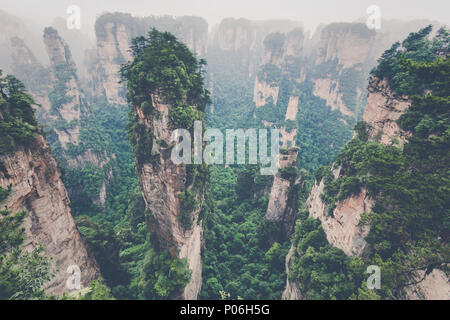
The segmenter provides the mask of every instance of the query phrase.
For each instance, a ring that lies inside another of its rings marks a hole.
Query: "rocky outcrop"
[[[136,121],[152,138],[152,154],[151,159],[137,159],[138,177],[143,197],[147,207],[154,218],[150,226],[152,232],[156,233],[160,242],[168,247],[174,258],[186,258],[192,273],[191,281],[184,289],[179,298],[184,299],[196,299],[201,287],[201,258],[202,226],[199,216],[204,196],[204,190],[193,183],[187,184],[188,168],[184,165],[176,165],[170,158],[171,135],[173,131],[169,123],[169,113],[171,106],[161,102],[157,94],[152,94],[152,104],[158,112],[158,116],[146,115],[139,106],[135,107]],[[187,194],[192,193],[196,204],[194,208],[189,208],[190,212],[183,212],[182,204],[180,198],[181,193]],[[179,216],[188,214],[189,226],[183,225]]]
[[[425,271],[419,271],[414,275],[413,280],[418,282],[417,284],[406,287],[405,291],[406,293],[406,297],[411,300],[450,300],[450,287],[449,278],[447,274],[443,271],[438,269],[434,269],[430,274],[425,275]]]
[[[292,63],[294,59],[302,58],[303,56],[304,43],[305,39],[303,29],[297,28],[285,34],[277,32],[278,33],[272,33],[266,36],[264,40],[264,53],[262,61],[262,64],[271,64],[276,66],[281,67],[283,63]]]
[[[396,122],[410,104],[408,97],[395,95],[393,94],[388,85],[386,80],[381,80],[377,78],[372,78],[369,84],[368,104],[365,110],[363,119],[369,126],[369,136],[373,139],[377,139],[380,143],[389,144],[395,141],[404,143],[408,134],[401,130]]]
[[[206,55],[208,36],[208,25],[204,19],[197,17],[147,17],[143,18],[133,17],[129,14],[115,13],[116,14],[107,13],[98,18],[96,22],[97,52],[96,58],[90,57],[91,62],[96,62],[89,67],[96,70],[88,76],[88,83],[100,83],[100,87],[91,93],[95,96],[106,96],[106,100],[112,104],[126,105],[125,84],[120,82],[120,66],[132,59],[130,48],[132,39],[138,36],[145,36],[152,28],[156,28],[160,31],[168,31],[172,33],[189,47],[189,49],[202,58]]]
[[[264,80],[260,81],[257,76],[255,79],[254,92],[254,100],[256,107],[257,108],[261,107],[267,104],[269,100],[267,99],[271,98],[272,103],[276,106],[278,98],[279,90],[279,86],[274,86]]]
[[[77,75],[77,69],[72,57],[69,47],[54,28],[49,27],[44,30],[44,41],[49,58],[51,71],[51,78],[53,79],[52,88],[48,96],[51,103],[50,112],[41,116],[44,124],[54,130],[61,148],[61,154],[58,155],[58,159],[64,161],[64,166],[70,168],[77,168],[81,169],[85,168],[87,163],[91,164],[102,169],[110,160],[106,151],[102,152],[95,152],[89,148],[76,154],[72,152],[68,152],[69,144],[76,146],[84,143],[80,136],[83,129],[89,125],[87,119],[91,117],[89,106]],[[104,187],[92,201],[100,205],[104,205],[105,201],[104,189],[106,188],[107,178],[103,182]],[[112,179],[112,173],[110,170],[107,174]],[[73,188],[68,188],[71,194]]]
[[[304,41],[304,34],[302,28],[297,28],[285,34],[279,32],[268,34],[263,41],[264,48],[260,66],[260,71],[255,78],[253,100],[257,109],[271,102],[276,106],[280,90],[280,77],[284,74],[290,73],[290,81],[295,81],[299,83],[303,82],[306,74],[304,68],[300,62],[303,57]],[[287,107],[286,120],[295,120],[298,106],[299,97],[292,94]],[[273,73],[278,73],[277,77]]]
[[[249,77],[254,76],[259,67],[263,64],[267,63],[269,52],[265,51],[264,41],[267,35],[276,32],[286,33],[295,29],[302,28],[302,23],[297,21],[281,20],[252,21],[245,19],[239,19],[227,18],[222,20],[218,27],[213,31],[208,52],[208,60],[215,61],[215,55],[222,57],[226,57],[227,62],[236,64],[236,67],[243,68]],[[297,48],[297,43],[288,47],[288,52],[293,54]]]
[[[296,283],[289,280],[289,275],[286,280],[286,287],[282,295],[282,300],[303,300],[303,297],[301,291]],[[293,246],[292,245],[286,257],[285,264],[285,269],[288,276],[290,271],[289,266],[293,253],[294,255],[295,247]]]
[[[302,177],[297,177],[297,155],[299,149],[294,147],[279,156],[279,172],[275,175],[270,194],[268,206],[265,217],[267,221],[273,222],[282,225],[286,240],[292,232],[294,227],[297,211],[298,189],[303,183]],[[291,169],[291,172],[290,172],[285,169]]]
[[[80,76],[80,78],[84,78],[87,74],[85,72],[90,72],[91,74],[92,70],[86,70],[84,65],[85,53],[87,51],[94,50],[95,48],[94,44],[91,40],[87,33],[85,33],[85,29],[67,29],[67,19],[62,17],[58,17],[53,20],[52,27],[57,30],[59,35],[70,45],[70,50],[72,54],[74,62],[75,62],[78,68],[77,72]]]
[[[44,42],[50,63],[50,67],[43,67],[37,60],[32,52],[21,38],[11,38],[11,43],[13,50],[13,68],[19,79],[23,80],[36,102],[35,111],[38,119],[50,133],[49,137],[56,157],[63,167],[72,168],[85,168],[87,162],[102,169],[109,161],[109,156],[105,153],[94,152],[89,148],[77,153],[67,151],[72,146],[78,146],[84,143],[80,137],[82,130],[90,123],[85,120],[91,117],[88,104],[77,74],[77,69],[72,57],[69,47],[54,28],[49,27],[44,30]],[[99,194],[98,198],[91,199],[102,206],[105,201],[104,195]],[[73,189],[68,187],[70,195]]]
[[[303,57],[304,35],[302,29],[297,28],[286,34],[280,33],[271,33],[264,38],[264,54],[262,60],[261,70],[255,79],[254,94],[254,100],[256,109],[267,105],[276,108],[286,109],[285,115],[279,119],[267,119],[261,120],[266,127],[277,127],[280,131],[280,140],[283,151],[279,157],[278,172],[275,176],[272,184],[266,216],[266,220],[281,225],[286,240],[293,231],[297,209],[298,191],[303,183],[303,177],[297,177],[297,157],[299,148],[295,148],[297,132],[297,128],[287,128],[286,121],[296,122],[299,105],[299,96],[292,91],[286,106],[281,106],[278,101],[280,92],[280,79],[282,75],[288,77],[290,81],[301,82],[300,76],[302,68],[299,62]]]
[[[353,112],[349,110],[342,100],[343,94],[339,90],[339,85],[340,85],[338,81],[334,79],[325,78],[313,79],[314,84],[313,93],[314,95],[323,99],[326,101],[326,105],[330,107],[333,110],[339,110],[343,115],[352,116]]]
[[[309,197],[306,203],[306,207],[309,211],[310,216],[318,219],[322,222],[322,226],[327,236],[328,242],[332,245],[342,250],[348,255],[361,256],[366,246],[365,236],[369,233],[369,228],[359,226],[359,224],[362,214],[370,212],[374,204],[374,200],[369,197],[367,190],[362,189],[359,195],[338,202],[332,214],[330,216],[326,205],[321,198],[324,188],[324,183],[322,180],[319,185],[316,184],[312,189]],[[333,170],[335,179],[339,178],[340,168]]]
[[[52,91],[49,95],[54,97],[52,102],[51,109],[45,120],[56,120],[60,119],[65,122],[65,126],[59,126],[54,129],[56,134],[63,149],[67,149],[68,142],[74,145],[79,145],[80,123],[83,113],[87,113],[87,107],[84,96],[80,90],[76,73],[76,66],[72,59],[70,49],[55,29],[50,27],[45,29],[44,34],[44,41],[51,65],[52,79],[54,80]]]
[[[362,188],[359,194],[336,202],[334,211],[330,215],[326,204],[321,197],[324,193],[324,180],[314,184],[306,203],[305,207],[309,212],[310,216],[320,220],[324,231],[330,244],[342,250],[349,256],[362,257],[368,248],[365,239],[370,230],[370,226],[360,226],[361,216],[365,213],[371,212],[376,200],[370,197],[367,188]],[[369,139],[375,139],[384,144],[391,144],[393,140],[398,140],[404,144],[407,134],[399,128],[396,121],[410,105],[408,98],[403,96],[394,95],[390,89],[386,80],[372,78],[369,85],[368,103],[364,115],[364,120],[369,126]],[[447,276],[443,271],[436,269],[429,274],[422,271],[416,272],[411,280],[412,285],[405,288],[404,299],[418,299],[422,300],[439,299],[449,300],[450,294],[450,284]],[[282,297],[286,299],[301,299],[301,294],[296,285],[288,281],[286,289]],[[340,178],[341,168],[333,165],[334,180]],[[286,260],[288,265],[295,251],[293,246]]]
[[[251,21],[244,19],[236,19],[228,18],[223,20],[218,27],[215,37],[214,41],[216,46],[221,50],[228,51],[238,51],[244,48],[249,49],[256,47],[256,30],[254,29]]]
[[[127,104],[123,93],[124,89],[122,84],[120,84],[120,65],[132,59],[129,52],[127,51],[131,42],[131,34],[128,33],[125,25],[121,24],[117,25],[111,22],[103,23],[103,32],[101,36],[97,31],[97,53],[98,59],[96,62],[98,63],[96,72],[93,76],[97,77],[94,82],[101,82],[103,91],[102,93],[106,96],[108,102],[114,104]]]
[[[317,41],[311,55],[311,59],[315,65],[315,69],[312,73],[312,81],[314,85],[313,94],[325,100],[327,105],[333,110],[339,110],[343,116],[353,117],[359,117],[365,104],[365,97],[360,94],[365,91],[367,77],[371,68],[376,65],[376,60],[383,50],[389,45],[383,40],[383,36],[368,28],[362,23],[332,23],[320,29],[316,37]]]
[[[12,184],[12,191],[5,204],[13,214],[23,209],[28,212],[24,225],[26,232],[26,240],[24,244],[24,249],[31,249],[41,245],[45,248],[46,253],[52,258],[52,271],[56,273],[52,281],[45,285],[47,294],[60,295],[67,290],[66,283],[70,275],[66,272],[70,265],[77,265],[81,271],[81,287],[87,287],[91,281],[97,279],[100,275],[96,261],[88,251],[75,225],[72,215],[66,190],[61,180],[60,172],[47,144],[40,134],[31,149],[20,149],[12,154],[0,157],[0,162],[2,169],[0,173],[0,186],[5,188]]]
[[[364,23],[332,23],[324,28],[321,32],[321,36],[319,44],[319,48],[316,60],[316,65],[319,65],[325,62],[336,60],[343,68],[349,68],[361,63],[371,58],[376,60],[377,56],[372,56],[372,49],[375,43],[376,32],[367,28]]]
[[[297,96],[290,96],[288,105],[286,113],[285,120],[289,120],[294,121],[297,119],[298,107],[299,101],[299,97]]]

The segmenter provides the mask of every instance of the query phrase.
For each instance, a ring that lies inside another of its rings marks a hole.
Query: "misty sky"
[[[437,20],[448,25],[450,24],[450,1],[443,0],[327,0],[206,0],[0,0],[0,9],[20,17],[29,19],[29,23],[36,23],[40,26],[50,25],[56,16],[65,17],[67,7],[73,4],[80,5],[84,27],[91,28],[95,21],[95,17],[105,11],[115,11],[128,12],[138,16],[153,15],[194,15],[204,17],[212,25],[219,23],[223,17],[244,17],[252,20],[277,19],[282,18],[303,21],[307,29],[315,28],[319,23],[326,23],[344,21],[353,21],[366,16],[366,10],[369,5],[377,5],[381,8],[382,18],[407,20],[416,19],[428,19]]]

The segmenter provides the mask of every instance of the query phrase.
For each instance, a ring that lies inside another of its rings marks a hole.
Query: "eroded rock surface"
[[[67,290],[66,282],[70,274],[66,273],[70,265],[77,265],[81,271],[81,287],[87,287],[91,281],[100,277],[99,269],[95,260],[88,250],[75,225],[69,205],[69,199],[56,163],[47,144],[42,136],[38,136],[35,144],[30,151],[21,149],[10,155],[0,157],[2,168],[0,175],[0,187],[7,188],[11,183],[12,191],[5,204],[13,214],[23,209],[28,212],[24,225],[26,232],[26,240],[24,244],[25,249],[31,249],[41,245],[45,248],[46,253],[52,258],[52,271],[56,273],[55,278],[49,283],[45,285],[46,293],[60,295]]]

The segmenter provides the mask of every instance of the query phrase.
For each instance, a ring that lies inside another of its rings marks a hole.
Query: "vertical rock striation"
[[[50,27],[44,30],[44,43],[50,64],[49,68],[42,66],[22,39],[16,37],[11,39],[11,43],[13,50],[13,69],[18,78],[22,79],[37,103],[36,114],[38,119],[50,133],[48,137],[55,156],[64,168],[81,169],[88,165],[92,165],[102,170],[110,160],[106,152],[93,151],[92,145],[86,145],[86,138],[83,133],[91,123],[92,114],[78,77],[76,66],[72,58],[70,48],[54,28]],[[102,206],[105,202],[104,194],[93,195],[92,201]],[[67,186],[72,198],[73,188]],[[105,173],[105,177],[111,177],[111,171]],[[105,188],[108,178],[105,178],[104,184]]]
[[[282,230],[286,240],[292,234],[295,223],[298,208],[297,204],[298,198],[298,192],[303,183],[302,177],[297,177],[297,160],[298,148],[289,148],[286,154],[281,154],[279,158],[279,172],[275,175],[270,194],[268,206],[265,217],[267,221],[273,222],[282,226]]]
[[[309,211],[309,215],[320,220],[324,231],[330,244],[342,250],[349,256],[361,257],[368,248],[365,238],[371,230],[369,226],[361,227],[359,223],[363,214],[370,212],[375,204],[375,199],[370,196],[367,189],[362,188],[359,194],[337,201],[331,215],[328,211],[327,205],[322,198],[324,191],[324,180],[322,179],[313,186],[305,207]],[[383,144],[389,145],[396,141],[404,144],[407,134],[400,129],[396,121],[410,105],[410,100],[405,96],[395,95],[389,87],[387,81],[373,77],[369,84],[368,104],[363,117],[368,126],[369,139],[376,140]],[[419,299],[423,300],[436,299],[448,300],[450,296],[450,287],[447,275],[442,270],[435,269],[428,274],[421,270],[415,273],[412,280],[424,280],[405,288],[404,299]],[[296,285],[287,280],[287,285],[283,295],[283,299],[301,299],[301,294],[299,290],[295,290]],[[332,165],[334,179],[338,179],[341,171],[340,167]],[[288,265],[295,251],[295,247],[291,247],[290,253],[285,260]]]
[[[191,282],[186,286],[181,294],[180,299],[196,299],[201,287],[201,266],[202,226],[199,216],[204,198],[204,189],[196,185],[202,181],[188,181],[192,176],[192,169],[184,165],[178,165],[171,161],[171,137],[173,130],[169,123],[169,113],[172,106],[162,102],[157,94],[151,94],[152,104],[158,112],[158,116],[146,115],[139,106],[134,107],[137,122],[142,134],[151,136],[152,140],[151,146],[144,146],[151,149],[151,158],[141,158],[137,157],[138,177],[143,197],[147,207],[154,218],[150,224],[151,231],[156,234],[160,242],[166,245],[174,258],[187,259],[192,275]],[[192,192],[196,205],[189,214],[190,223],[187,228],[180,220],[180,216],[185,213],[180,195]],[[141,134],[137,139],[144,139]]]
[[[371,68],[375,65],[378,55],[384,48],[379,38],[374,30],[369,30],[363,23],[332,23],[320,30],[319,40],[313,54],[314,65],[316,69],[312,78],[314,85],[313,94],[325,100],[327,105],[333,110],[339,110],[344,116],[353,117],[358,117],[365,104],[364,97],[361,95],[365,88],[367,76]]]
[[[70,265],[77,265],[81,271],[81,287],[87,287],[91,281],[97,279],[100,275],[96,261],[88,251],[75,225],[69,205],[69,199],[61,178],[59,170],[48,145],[42,135],[38,135],[34,144],[30,149],[21,148],[10,154],[0,156],[0,186],[6,188],[11,184],[12,190],[5,203],[6,207],[13,213],[23,210],[28,212],[24,225],[26,233],[25,249],[31,249],[41,245],[45,248],[46,253],[52,258],[52,270],[55,274],[53,280],[44,286],[48,294],[60,295],[67,290],[66,283],[70,274],[66,273]]]
[[[146,17],[142,18],[134,17],[128,14],[116,13],[113,14],[107,13],[98,18],[96,22],[97,52],[97,59],[89,58],[96,63],[91,66],[96,70],[88,77],[89,83],[98,85],[99,82],[101,86],[91,93],[95,95],[105,96],[108,103],[123,105],[127,104],[125,94],[125,85],[120,82],[120,76],[119,72],[121,65],[131,60],[131,54],[129,49],[133,38],[140,36],[145,36],[152,28],[156,28],[160,31],[167,31],[172,33],[188,46],[197,56],[202,57],[206,56],[208,36],[208,25],[204,19],[197,17]]]

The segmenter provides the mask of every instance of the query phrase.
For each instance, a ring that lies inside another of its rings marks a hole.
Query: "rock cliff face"
[[[50,62],[52,78],[54,82],[52,94],[57,97],[51,101],[50,112],[46,117],[53,120],[62,119],[66,124],[65,128],[59,127],[54,130],[63,149],[66,149],[68,143],[75,145],[79,145],[80,123],[83,114],[87,113],[87,107],[84,96],[80,90],[76,74],[76,68],[71,56],[70,50],[65,42],[59,35],[56,30],[50,27],[45,29],[44,34],[44,41]]]
[[[364,115],[363,120],[370,125],[370,129],[369,134],[371,138],[377,138],[382,144],[389,144],[394,141],[405,142],[407,134],[400,129],[396,122],[398,119],[409,106],[410,104],[408,97],[394,95],[391,91],[386,81],[375,78],[373,78],[369,85],[368,103]]]
[[[169,113],[171,106],[161,102],[158,96],[152,94],[152,105],[158,110],[159,116],[145,115],[140,107],[135,107],[136,120],[140,126],[152,136],[152,154],[151,159],[137,159],[138,177],[143,197],[148,209],[154,217],[150,225],[151,231],[156,233],[160,242],[168,246],[174,258],[186,258],[192,273],[191,281],[180,295],[181,299],[196,299],[201,287],[201,269],[202,226],[199,216],[204,198],[204,192],[203,187],[199,187],[193,182],[187,182],[190,169],[183,165],[177,165],[172,162],[170,148],[173,143],[171,137],[173,131],[169,123]],[[191,191],[197,203],[189,214],[189,227],[184,226],[180,219],[180,215],[185,214],[180,197],[181,192],[186,194]]]
[[[388,85],[386,80],[381,80],[377,78],[372,78],[369,87],[368,103],[363,117],[364,121],[370,125],[369,132],[369,137],[376,139],[381,143],[386,144],[396,143],[401,144],[405,143],[408,134],[400,129],[396,121],[406,110],[410,105],[410,101],[407,96],[402,96],[394,95]],[[443,271],[436,269],[426,276],[424,271],[415,272],[414,280],[423,279],[420,283],[406,288],[406,298],[414,300],[450,300],[450,285],[448,277]]]
[[[279,158],[279,172],[275,175],[269,199],[268,207],[266,213],[266,220],[282,225],[283,232],[286,238],[287,239],[292,232],[295,224],[297,210],[298,190],[301,186],[303,182],[301,177],[297,178],[296,174],[290,174],[289,174],[282,170],[290,168],[296,173],[296,171],[298,148],[292,148],[288,150],[287,154],[281,154]]]
[[[364,24],[354,23],[334,23],[327,26],[321,31],[320,40],[318,47],[318,51],[316,59],[316,65],[335,60],[344,68],[349,68],[361,63],[369,59],[376,59],[377,57],[373,55],[373,48],[376,35],[375,31],[368,29]]]
[[[311,217],[319,219],[322,223],[322,226],[327,236],[328,242],[332,245],[342,250],[348,255],[361,256],[366,246],[365,237],[368,233],[369,229],[366,227],[360,227],[359,224],[362,214],[370,212],[375,201],[369,197],[367,190],[363,189],[359,195],[344,200],[337,203],[332,215],[328,214],[326,205],[320,197],[323,193],[324,183],[322,180],[319,185],[316,184],[312,189],[309,197],[306,203],[306,209],[308,209]],[[339,178],[340,168],[333,171],[335,179]]]
[[[61,152],[57,154],[59,161],[63,160],[63,165],[68,168],[75,169],[84,169],[88,163],[101,169],[111,160],[105,152],[94,152],[90,147],[82,148],[86,150],[74,153],[69,151],[70,145],[77,146],[85,143],[85,138],[80,137],[81,133],[89,124],[88,118],[92,117],[87,100],[81,86],[77,73],[77,69],[72,57],[70,49],[66,43],[54,28],[49,27],[44,30],[44,41],[50,62],[50,74],[53,81],[51,85],[51,90],[48,94],[48,99],[50,106],[44,107],[40,117],[45,125],[53,130],[57,136],[58,142],[53,148]],[[112,178],[112,173],[110,169],[107,173],[100,192],[91,199],[96,204],[100,206],[104,205],[106,200],[105,191],[108,179]],[[75,191],[74,188],[68,188],[70,196]]]
[[[344,115],[348,116],[352,116],[353,112],[347,108],[343,101],[343,94],[339,90],[339,82],[335,79],[324,78],[314,79],[314,85],[313,94],[325,100],[327,105],[333,110],[338,110]]]
[[[286,287],[282,295],[282,300],[303,300],[303,297],[301,291],[298,287],[296,283],[289,280],[289,277],[287,277],[286,282]],[[295,247],[293,246],[292,245],[286,257],[285,262],[285,267],[286,273],[288,276],[290,271],[289,266],[292,256],[293,255],[295,251]]]
[[[374,66],[379,55],[384,48],[384,44],[380,40],[375,31],[368,29],[364,24],[356,23],[334,23],[324,27],[320,32],[318,43],[313,51],[312,58],[314,61],[316,71],[312,78],[314,85],[313,94],[325,100],[327,105],[333,110],[338,110],[345,116],[353,117],[358,115],[364,106],[364,102],[361,93],[365,91],[366,80],[369,70]]]
[[[100,275],[96,261],[89,253],[76,227],[72,217],[66,190],[61,180],[60,172],[47,144],[43,137],[39,135],[31,150],[21,149],[12,154],[0,157],[1,170],[0,175],[0,186],[5,188],[12,184],[12,191],[5,204],[10,211],[14,213],[23,210],[28,212],[24,225],[26,232],[26,240],[23,246],[28,250],[40,245],[45,248],[46,252],[52,259],[52,270],[56,275],[51,282],[44,286],[48,294],[60,295],[67,290],[66,283],[70,275],[66,272],[70,265],[77,265],[81,271],[81,287],[87,287],[91,281],[97,279]]]
[[[85,142],[80,137],[83,130],[88,124],[86,120],[91,116],[88,104],[77,74],[77,69],[72,57],[69,47],[54,28],[49,27],[44,30],[44,42],[50,64],[49,68],[42,66],[22,39],[16,37],[11,39],[11,43],[13,50],[13,70],[19,79],[23,80],[38,105],[35,109],[38,120],[51,132],[49,136],[55,156],[66,168],[84,168],[88,163],[100,168],[104,167],[109,161],[108,155],[95,152],[88,148],[81,152],[67,152],[71,146],[78,146]],[[93,201],[100,205],[104,205],[105,197],[100,194]],[[104,185],[106,186],[106,179]]]
[[[286,240],[292,232],[296,218],[298,191],[302,184],[302,177],[297,179],[297,157],[299,149],[295,147],[296,142],[297,128],[286,128],[286,121],[296,122],[299,105],[299,97],[296,92],[291,92],[287,101],[279,102],[281,76],[298,83],[302,82],[302,68],[299,62],[303,58],[304,36],[302,29],[297,28],[286,34],[278,33],[271,33],[264,38],[264,47],[261,70],[255,78],[254,93],[254,100],[256,109],[269,106],[283,110],[284,116],[278,119],[266,118],[262,120],[263,124],[268,127],[276,127],[280,129],[280,141],[284,152],[280,154],[278,166],[279,171],[275,176],[272,184],[268,207],[266,213],[266,220],[281,225]],[[273,75],[278,72],[278,76]]]
[[[240,68],[244,68],[249,77],[254,76],[256,72],[265,59],[264,40],[268,34],[276,32],[288,32],[294,29],[302,27],[302,23],[297,21],[281,20],[253,21],[242,19],[225,18],[213,32],[210,37],[208,53],[208,60],[214,61],[214,55],[221,54],[226,55],[228,63],[230,60]],[[289,52],[296,49],[292,47]]]
[[[253,29],[250,21],[245,19],[241,19],[237,20],[229,18],[222,21],[218,28],[215,41],[217,46],[222,50],[231,51],[237,51],[244,47],[251,48],[256,45],[256,35]]]
[[[376,201],[370,197],[367,190],[363,188],[359,194],[337,202],[332,215],[328,214],[326,205],[320,197],[324,192],[324,180],[314,185],[305,206],[311,217],[319,219],[326,234],[329,243],[342,250],[349,256],[362,256],[367,248],[365,239],[371,227],[362,227],[358,225],[363,213],[370,212]],[[406,135],[395,122],[409,106],[410,102],[407,97],[394,95],[387,84],[386,80],[372,78],[369,85],[368,103],[364,115],[364,120],[369,126],[369,138],[375,139],[384,144],[391,144],[394,139],[404,143]],[[447,275],[438,269],[425,276],[425,280],[416,285],[406,287],[404,299],[442,299],[446,300],[450,298],[450,286]],[[296,285],[288,282],[282,299],[301,299],[301,294]],[[339,177],[341,168],[334,166],[333,174],[335,179]],[[293,246],[290,253],[285,260],[288,265],[295,249]],[[424,272],[416,272],[415,278],[421,280],[424,276]]]
[[[292,73],[291,81],[299,83],[304,82],[305,72],[304,67],[300,62],[304,55],[304,47],[305,37],[302,28],[295,28],[286,34],[278,33],[271,33],[265,37],[263,45],[263,53],[260,70],[261,70],[255,78],[254,93],[254,101],[257,108],[264,106],[270,101],[277,105],[280,89],[280,83],[279,79],[274,79],[273,71],[268,73],[267,68],[274,69],[281,73]],[[298,106],[298,96],[291,95],[286,116],[286,120],[295,120]]]
[[[67,29],[67,19],[60,17],[58,17],[53,20],[52,27],[57,30],[59,35],[69,44],[73,59],[78,68],[77,72],[81,78],[83,78],[88,74],[84,73],[87,71],[91,74],[92,70],[86,70],[84,65],[85,53],[86,51],[95,50],[95,45],[91,40],[86,32],[86,29],[82,30],[74,29]]]
[[[271,101],[276,105],[278,100],[279,88],[279,86],[274,86],[271,84],[263,80],[259,80],[257,76],[255,79],[254,92],[254,98],[255,106],[258,108],[263,106],[267,104],[269,98],[271,98]]]
[[[410,286],[406,288],[406,298],[413,300],[450,300],[450,288],[449,277],[442,270],[434,269],[431,273],[425,276],[425,279],[416,285]],[[425,271],[419,271],[414,276],[414,280],[419,280],[424,279]]]
[[[90,84],[100,83],[100,87],[91,93],[96,97],[104,95],[109,103],[123,105],[127,104],[125,94],[125,85],[120,82],[120,76],[119,71],[122,64],[131,60],[131,54],[129,50],[132,39],[138,36],[145,36],[153,27],[161,31],[168,31],[172,33],[189,47],[189,49],[201,57],[205,56],[207,48],[208,34],[208,25],[204,19],[197,17],[180,17],[176,18],[168,17],[149,17],[141,18],[133,17],[128,14],[105,14],[99,18],[96,23],[97,49],[97,56],[94,60],[91,56],[91,61],[95,61],[95,64],[91,65],[96,70],[87,77]]]

